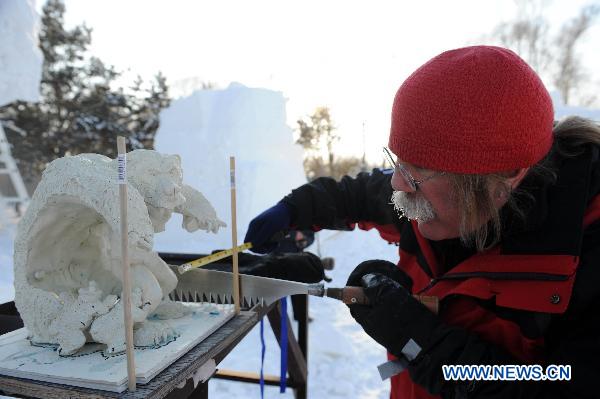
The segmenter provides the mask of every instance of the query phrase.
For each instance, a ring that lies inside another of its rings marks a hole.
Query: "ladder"
[[[0,219],[3,217],[6,210],[4,205],[13,204],[18,204],[25,206],[29,201],[29,196],[21,175],[14,159],[11,154],[10,147],[5,135],[1,122],[0,125],[0,176],[7,175],[13,187],[15,195],[6,195],[0,194],[0,205],[3,207],[0,210]]]

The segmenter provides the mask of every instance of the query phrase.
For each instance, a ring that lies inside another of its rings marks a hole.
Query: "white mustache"
[[[415,193],[408,193],[401,191],[394,191],[394,192],[391,198],[395,210],[410,220],[419,220],[423,222],[427,222],[435,218],[435,212],[430,202],[421,196]]]

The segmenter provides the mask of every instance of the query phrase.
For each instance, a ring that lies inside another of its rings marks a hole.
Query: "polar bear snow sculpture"
[[[106,345],[105,353],[119,352],[125,349],[121,296],[122,282],[117,173],[117,161],[98,154],[84,154],[57,159],[48,165],[17,230],[14,253],[15,303],[34,344],[57,344],[61,355],[73,354],[87,342],[98,342]],[[168,294],[176,287],[177,277],[153,250],[153,234],[162,230],[174,211],[183,215],[183,227],[190,232],[200,229],[215,232],[225,225],[217,216],[214,209],[201,193],[182,183],[182,174],[179,155],[163,155],[149,150],[137,150],[127,153],[129,248],[132,282],[132,313],[134,321],[134,341],[137,346],[152,346],[168,342],[176,333],[164,322],[146,319],[153,311],[179,316],[183,311],[168,301]]]

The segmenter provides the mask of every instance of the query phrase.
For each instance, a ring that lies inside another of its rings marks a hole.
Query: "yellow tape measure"
[[[178,270],[180,274],[182,274],[188,271],[205,265],[210,263],[227,257],[233,255],[233,248],[231,249],[223,250],[207,256],[188,262],[178,266]],[[236,247],[238,253],[248,249],[252,248],[252,243],[248,242],[243,244]]]

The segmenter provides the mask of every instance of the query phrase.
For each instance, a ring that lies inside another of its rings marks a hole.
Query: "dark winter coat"
[[[502,210],[503,232],[501,244],[483,254],[464,247],[457,239],[432,242],[422,237],[409,221],[399,219],[391,204],[390,171],[375,170],[353,178],[345,177],[339,182],[326,178],[318,179],[295,190],[283,200],[294,208],[293,223],[299,228],[353,229],[356,223],[363,229],[376,228],[387,241],[399,243],[400,266],[413,280],[412,293],[437,296],[441,299],[439,316],[448,326],[461,327],[455,333],[412,361],[406,371],[392,378],[392,398],[539,398],[600,397],[597,386],[600,376],[600,195],[600,164],[598,147],[589,147],[582,155],[567,159],[554,157],[558,179],[553,182],[529,175],[520,186],[534,197],[524,222],[506,210]],[[572,380],[567,382],[480,381],[468,383],[445,383],[440,370],[443,364],[524,364],[528,363],[572,365]]]

